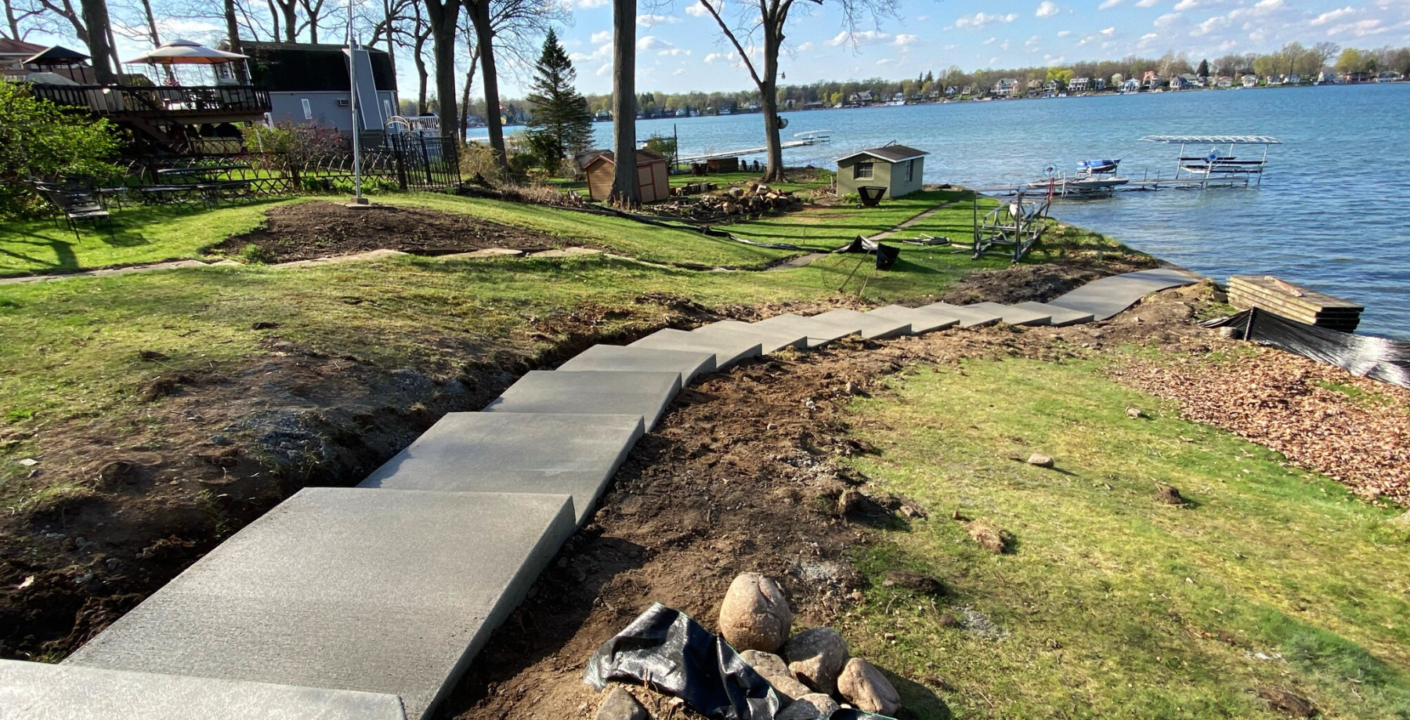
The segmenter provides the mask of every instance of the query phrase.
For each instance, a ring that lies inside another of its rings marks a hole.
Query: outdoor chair
[[[874,207],[880,203],[887,190],[887,187],[865,186],[860,186],[858,190],[860,201],[860,206],[869,207]]]
[[[81,240],[77,225],[81,221],[87,220],[93,224],[96,231],[98,220],[107,220],[110,236],[112,232],[110,213],[89,193],[68,188],[40,184],[35,187],[62,215],[69,229],[74,231],[76,240]]]

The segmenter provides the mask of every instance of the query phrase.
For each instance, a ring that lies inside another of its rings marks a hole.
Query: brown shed
[[[669,185],[667,161],[666,157],[656,152],[645,149],[637,149],[636,158],[641,200],[646,203],[664,200],[669,197]],[[610,151],[599,151],[589,157],[583,165],[587,178],[590,198],[595,201],[606,200],[610,194],[615,168],[614,154]]]

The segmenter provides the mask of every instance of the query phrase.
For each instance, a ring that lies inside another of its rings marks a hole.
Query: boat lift
[[[1267,164],[1269,146],[1282,144],[1280,139],[1271,136],[1241,135],[1153,135],[1140,138],[1140,141],[1180,145],[1175,177],[1164,183],[1178,187],[1238,187],[1261,186],[1261,179]],[[1235,146],[1262,146],[1262,156],[1254,159],[1235,157]],[[1186,150],[1188,146],[1210,146],[1210,151],[1204,155],[1187,155]],[[1221,150],[1220,145],[1228,149]]]
[[[1056,188],[1056,180],[1052,179],[1041,202],[1024,203],[1024,190],[1020,189],[1015,197],[986,214],[981,222],[978,213],[978,193],[972,193],[974,221],[972,259],[976,260],[987,253],[998,251],[1010,256],[1014,263],[1019,262],[1041,239],[1048,228],[1047,218]]]

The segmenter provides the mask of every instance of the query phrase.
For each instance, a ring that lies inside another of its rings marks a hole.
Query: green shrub
[[[260,246],[253,243],[248,243],[240,250],[239,255],[242,261],[248,264],[269,264],[274,263],[277,259],[271,252]]]
[[[33,98],[26,85],[0,81],[0,218],[29,217],[44,211],[45,205],[24,182],[32,177],[52,181],[62,174],[76,174],[90,177],[99,182],[110,182],[121,176],[120,168],[109,162],[122,143],[115,128],[103,118],[95,121],[80,116],[63,113],[50,102]]]

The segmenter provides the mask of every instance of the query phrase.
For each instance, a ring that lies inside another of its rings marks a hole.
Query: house
[[[251,83],[267,90],[271,108],[267,117],[276,124],[312,125],[348,134],[354,131],[347,49],[341,45],[243,42],[240,50],[251,58],[248,63]],[[363,47],[353,52],[357,66],[358,130],[365,132],[380,132],[399,106],[395,75],[390,57],[385,51]]]
[[[1091,89],[1095,91],[1103,91],[1107,90],[1108,86],[1106,79],[1102,78],[1097,78],[1093,81]]]
[[[1169,90],[1174,91],[1188,90],[1196,87],[1195,83],[1187,76],[1175,76],[1170,79],[1169,84]]]
[[[1228,89],[1232,87],[1233,83],[1232,78],[1225,76],[1219,76],[1216,81],[1216,87],[1223,89]]]
[[[1298,74],[1293,74],[1288,76],[1287,81],[1288,84],[1296,85],[1300,85],[1302,81],[1302,77]]]
[[[863,150],[838,158],[837,191],[839,195],[859,192],[859,187],[884,187],[890,197],[900,197],[921,189],[923,182],[923,162],[927,152],[893,143],[882,147]]]
[[[872,104],[875,100],[873,94],[870,90],[864,90],[853,94],[848,97],[847,104],[857,106]]]
[[[29,58],[44,51],[45,47],[22,41],[0,37],[0,77],[11,78],[22,78],[31,71],[24,61]]]
[[[1141,87],[1152,90],[1163,87],[1166,83],[1156,71],[1146,71],[1143,76],[1141,83]]]
[[[1258,79],[1256,75],[1249,74],[1242,76],[1241,81],[1242,88],[1255,88],[1258,84]]]
[[[1129,78],[1124,83],[1121,92],[1126,93],[1137,93],[1141,91],[1142,86],[1140,81],[1134,78]]]
[[[1090,82],[1089,78],[1083,77],[1075,78],[1069,84],[1068,89],[1072,92],[1084,92],[1090,90]]]
[[[638,180],[642,202],[649,203],[666,199],[669,195],[667,157],[649,149],[639,149],[635,151]],[[614,152],[610,151],[592,151],[576,156],[587,177],[590,199],[603,202],[610,196],[615,168]]]
[[[1002,78],[993,87],[992,94],[998,97],[1010,97],[1014,95],[1019,86],[1018,81],[1012,78]]]

